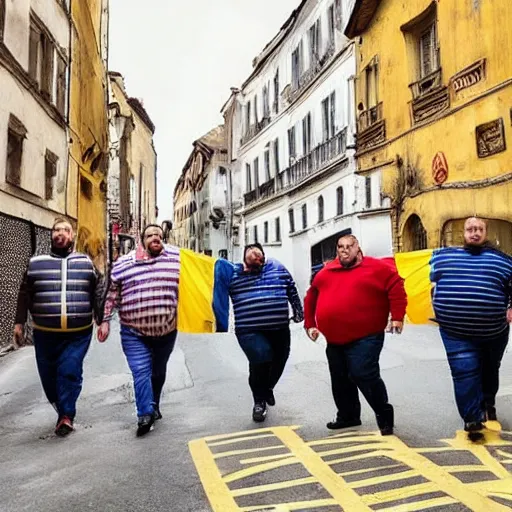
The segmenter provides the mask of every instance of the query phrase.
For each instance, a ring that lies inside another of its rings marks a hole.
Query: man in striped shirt
[[[495,401],[499,386],[499,369],[509,338],[509,323],[512,318],[510,306],[512,271],[512,258],[492,247],[487,240],[487,227],[484,220],[475,217],[467,219],[464,228],[464,247],[443,248],[434,252],[431,261],[431,280],[434,284],[433,295],[433,305],[436,321],[440,327],[440,333],[446,350],[454,384],[456,403],[471,440],[482,439],[483,422],[497,420]]]
[[[159,405],[162,391],[165,381],[167,364],[174,347],[177,334],[176,323],[179,271],[179,248],[163,245],[163,230],[156,225],[148,225],[142,233],[142,246],[117,260],[111,272],[111,283],[104,310],[104,321],[100,327],[98,335],[99,342],[105,342],[109,333],[109,323],[112,317],[114,308],[118,307],[121,326],[121,335],[122,347],[133,375],[138,418],[137,436],[142,436],[150,431],[155,421],[162,418]]]
[[[249,384],[253,395],[254,403],[252,418],[256,422],[263,422],[267,414],[267,405],[275,405],[273,390],[284,370],[290,351],[289,303],[293,311],[293,319],[296,323],[303,321],[303,308],[293,278],[285,267],[274,259],[266,260],[262,246],[256,243],[245,247],[243,264],[235,265],[229,288],[235,315],[235,331],[239,344],[249,361]]]

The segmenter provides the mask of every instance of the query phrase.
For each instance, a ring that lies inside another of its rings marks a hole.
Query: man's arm
[[[293,312],[293,317],[294,321],[298,323],[304,320],[304,312],[303,308],[302,303],[297,290],[296,285],[290,273],[288,271],[289,279],[287,290],[287,296],[292,308]]]
[[[118,306],[120,297],[120,284],[110,276],[107,295],[104,302],[103,315],[102,322],[110,322],[113,315],[114,311]]]
[[[107,279],[105,277],[95,266],[94,269],[95,276],[94,280],[94,284],[92,292],[93,308],[93,312],[95,320],[97,325],[101,324],[103,320],[105,300]]]
[[[390,306],[391,320],[395,322],[403,322],[406,313],[407,301],[407,296],[404,285],[404,281],[395,270],[390,270],[390,274],[387,280],[386,287]]]
[[[24,275],[20,287],[17,300],[17,304],[15,320],[15,324],[20,325],[24,325],[27,320],[31,297],[31,293],[30,286],[28,279],[28,269]]]

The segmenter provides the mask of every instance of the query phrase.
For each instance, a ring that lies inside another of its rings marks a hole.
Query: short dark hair
[[[150,228],[158,228],[162,233],[162,237],[163,235],[163,229],[160,225],[156,224],[149,224],[144,227],[144,228],[141,235],[141,239],[144,240],[146,231]]]

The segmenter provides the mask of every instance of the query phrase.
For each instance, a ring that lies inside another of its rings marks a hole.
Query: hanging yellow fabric
[[[408,300],[407,315],[410,322],[416,324],[423,324],[432,323],[428,320],[434,317],[431,298],[431,293],[432,285],[430,281],[430,262],[433,251],[431,248],[426,250],[395,254],[395,261],[397,269],[400,275],[405,281],[405,288]]]
[[[215,259],[186,249],[180,249],[180,272],[178,294],[178,308],[177,313],[178,331],[185,333],[212,333],[216,331],[215,317],[212,305],[214,285]]]

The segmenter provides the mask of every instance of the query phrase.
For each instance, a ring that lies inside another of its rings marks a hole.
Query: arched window
[[[427,233],[419,216],[413,213],[408,219],[404,227],[402,245],[402,250],[406,252],[411,251],[423,250],[427,248]]]
[[[344,194],[343,187],[339,186],[341,187],[338,187],[336,192],[337,196],[337,215],[343,215],[344,213]]]
[[[324,199],[322,195],[321,194],[318,198],[317,203],[318,201],[318,223],[320,223],[324,222]]]

